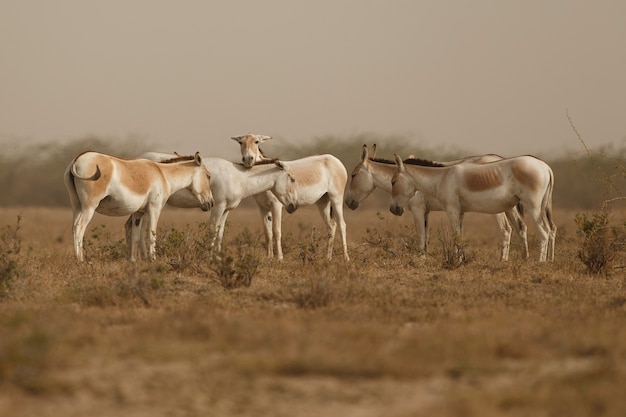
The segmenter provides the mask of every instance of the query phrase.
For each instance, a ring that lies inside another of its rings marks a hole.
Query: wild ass
[[[174,157],[159,163],[143,159],[121,159],[108,155],[90,151],[79,154],[68,166],[63,177],[73,211],[73,235],[75,255],[79,261],[84,261],[83,240],[86,229],[95,212],[110,216],[123,216],[131,214],[131,223],[137,226],[132,232],[130,250],[130,260],[134,262],[136,258],[136,251],[140,238],[141,225],[145,214],[146,220],[145,226],[149,232],[149,258],[154,260],[156,230],[161,211],[170,195],[184,189],[203,211],[208,211],[213,204],[213,199],[210,186],[210,173],[203,164],[199,153],[189,157]]]
[[[283,162],[294,174],[298,179],[296,186],[298,193],[298,204],[303,205],[316,205],[325,224],[328,232],[327,248],[327,259],[332,259],[334,241],[338,224],[343,250],[343,256],[345,260],[349,260],[347,245],[346,225],[343,214],[343,201],[344,191],[347,181],[347,172],[342,162],[331,154],[324,154]],[[267,246],[268,257],[274,257],[273,245],[276,244],[276,255],[279,260],[283,260],[282,243],[282,206],[271,193],[262,193],[254,196],[259,208],[263,222]],[[259,144],[272,138],[267,136],[248,134],[231,138],[240,144],[242,156],[245,165],[250,167],[257,163],[269,160],[260,149]]]
[[[389,210],[396,215],[402,215],[404,209],[417,190],[432,196],[440,201],[446,211],[456,236],[463,237],[463,216],[465,212],[498,213],[510,210],[521,203],[536,225],[540,238],[540,250],[539,261],[554,260],[554,249],[556,230],[552,217],[552,194],[554,183],[553,172],[547,164],[539,159],[531,156],[523,156],[505,159],[485,164],[459,164],[446,167],[424,166],[406,163],[395,154],[396,170],[392,178],[392,201]]]
[[[225,227],[229,212],[237,207],[244,198],[260,193],[268,192],[278,201],[280,205],[284,205],[289,213],[295,212],[298,205],[298,195],[296,187],[296,179],[289,169],[280,161],[270,161],[249,169],[245,168],[240,164],[234,163],[221,158],[204,158],[204,163],[212,172],[211,187],[215,203],[211,210],[209,222],[211,231],[214,235],[214,243],[218,252],[221,248]],[[170,197],[167,203],[173,207],[186,208],[192,208],[197,207],[197,203],[186,190],[181,190]],[[140,157],[158,161],[170,158],[172,154],[153,152],[141,154]],[[127,228],[131,227],[128,219]]]
[[[348,207],[354,210],[358,208],[359,204],[369,196],[377,187],[391,194],[392,189],[391,180],[396,169],[395,161],[375,158],[376,150],[376,143],[368,150],[367,145],[363,145],[361,157],[361,161],[356,165],[351,174],[351,178],[345,201]],[[409,199],[407,206],[412,214],[417,233],[419,245],[418,249],[425,253],[428,248],[428,220],[430,211],[444,211],[443,206],[436,198],[418,191]],[[502,234],[501,249],[501,259],[505,261],[509,258],[511,232],[511,223],[522,240],[523,257],[528,258],[527,228],[516,207],[504,213],[494,215]],[[435,162],[439,166],[449,166],[461,163],[486,163],[504,159],[500,156],[493,154],[474,156],[447,162]],[[415,159],[411,155],[410,159]]]

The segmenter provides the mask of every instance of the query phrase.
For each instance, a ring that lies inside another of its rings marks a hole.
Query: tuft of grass
[[[128,259],[129,255],[129,249],[125,240],[119,239],[115,239],[112,234],[107,228],[104,223],[93,228],[89,237],[84,238],[84,249],[86,257],[95,260],[119,260]]]
[[[332,279],[326,274],[320,270],[313,270],[301,281],[293,286],[291,293],[292,300],[299,308],[306,309],[315,309],[327,306],[330,302],[333,294]]]
[[[8,225],[4,227],[0,233],[0,299],[8,297],[10,292],[13,281],[20,273],[18,262],[18,258],[21,248],[21,238],[17,235],[20,229],[21,215],[18,215],[15,227]]]
[[[4,384],[11,384],[33,394],[41,393],[45,389],[48,382],[46,375],[47,371],[51,364],[51,349],[53,341],[49,330],[47,330],[41,318],[34,318],[25,312],[15,312],[14,314],[2,318],[0,325],[3,330],[3,335],[0,339],[0,386]]]

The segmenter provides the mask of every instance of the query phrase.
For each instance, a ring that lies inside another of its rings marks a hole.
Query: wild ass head
[[[362,148],[361,160],[353,170],[351,174],[351,178],[347,194],[346,195],[345,202],[350,209],[354,210],[358,208],[360,203],[371,194],[375,188],[374,180],[372,175],[368,168],[369,162],[368,164],[369,159],[374,157],[376,152],[376,144],[373,145],[371,149],[368,150],[367,145],[364,144]]]
[[[391,180],[392,186],[390,210],[394,215],[400,216],[404,213],[404,208],[408,205],[408,201],[414,196],[417,190],[413,182],[406,172],[404,164],[401,158],[396,154],[394,154],[394,158],[397,168]]]
[[[271,137],[269,136],[250,134],[232,137],[231,138],[239,143],[242,157],[242,162],[246,168],[253,167],[256,162],[266,159],[263,153],[259,147],[259,144],[271,139]]]
[[[165,163],[175,163],[188,161],[188,163],[194,164],[195,169],[191,178],[191,182],[187,188],[200,204],[200,208],[204,211],[208,211],[214,204],[214,201],[210,186],[210,180],[211,174],[203,163],[202,158],[199,152],[197,152],[192,156],[181,156],[168,160],[162,162]]]
[[[284,164],[280,161],[274,161],[275,165],[285,173],[279,176],[273,189],[275,195],[284,206],[288,213],[292,213],[296,211],[299,206],[298,195],[296,183],[296,179]]]

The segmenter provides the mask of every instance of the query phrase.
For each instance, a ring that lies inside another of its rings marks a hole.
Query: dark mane
[[[369,160],[375,162],[392,165],[395,165],[395,161],[387,159],[374,157],[370,157]]]
[[[276,158],[267,159],[269,158],[267,158],[260,161],[256,161],[255,164],[256,165],[260,165],[273,164],[280,159]]]
[[[256,161],[254,164],[255,166],[260,165],[264,165],[273,164],[281,159],[277,158],[267,159],[267,158],[260,161]],[[235,162],[235,164],[240,166],[245,167],[245,166],[243,163],[239,162]]]
[[[415,165],[430,167],[444,167],[444,165],[440,163],[434,162],[429,160],[425,160],[416,158],[408,158],[403,160],[404,164]],[[375,158],[369,158],[370,161],[391,165],[395,165],[395,161],[387,159],[379,158],[373,157]]]
[[[180,156],[169,159],[162,161],[159,162],[161,163],[165,163],[167,164],[180,162],[185,161],[190,161],[195,159],[195,156],[189,155],[185,155],[187,156]]]
[[[406,164],[422,166],[429,167],[444,167],[444,165],[440,163],[431,161],[432,160],[427,160],[415,158],[408,158],[402,161]]]

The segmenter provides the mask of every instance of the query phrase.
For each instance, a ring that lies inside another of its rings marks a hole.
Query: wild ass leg
[[[277,203],[272,204],[272,215],[273,221],[272,223],[274,239],[276,246],[276,251],[277,259],[281,261],[283,260],[282,241],[282,211],[283,207],[280,202],[275,202]],[[270,240],[270,246],[272,243]]]
[[[416,231],[419,246],[418,250],[425,254],[427,249],[428,243],[428,213],[418,208],[412,208],[411,206],[411,211]]]
[[[494,215],[500,229],[502,235],[501,248],[501,261],[508,261],[510,249],[511,231],[512,230],[506,215],[507,214],[501,213]]]
[[[221,204],[213,207],[210,212],[209,225],[210,225],[209,229],[211,234],[212,234],[211,239],[211,247],[216,247],[217,252],[221,251],[221,244],[224,231],[224,226],[228,213],[226,210],[225,204]]]
[[[331,205],[329,200],[327,196],[323,196],[316,204],[325,223],[327,230],[327,259],[331,261],[333,254],[333,247],[337,224],[331,214]]]
[[[427,251],[429,244],[429,213],[427,210],[425,213],[424,211],[423,230],[423,251],[425,255]]]
[[[342,244],[344,260],[349,262],[349,258],[347,244],[347,234],[346,225],[343,214],[343,195],[341,199],[335,199],[331,202],[333,210],[330,214],[334,216],[335,224],[339,226],[339,231]]]
[[[273,245],[273,221],[272,208],[264,194],[255,194],[254,198],[257,204],[261,215],[266,242],[267,254],[268,258],[273,258],[274,254]]]
[[[160,216],[160,208],[151,208],[147,214],[148,225],[147,223],[146,227],[149,231],[149,236],[148,240],[149,244],[149,249],[148,258],[150,261],[154,261],[156,257],[156,241],[158,221]]]
[[[273,242],[274,238],[273,233],[273,226],[274,220],[270,210],[263,208],[259,207],[262,218],[264,233],[266,240],[266,244],[267,254],[268,258],[274,258]]]
[[[462,262],[465,258],[462,245],[463,243],[463,222],[464,214],[461,212],[456,210],[452,210],[447,212],[450,223],[452,228],[455,251],[455,255],[458,261]]]
[[[539,236],[540,243],[540,247],[539,262],[544,262],[547,260],[548,246],[551,231],[552,231],[545,215],[540,208],[536,207],[530,207],[530,213],[531,217],[535,223]]]
[[[543,217],[543,222],[544,226],[548,231],[548,242],[546,252],[546,260],[554,261],[555,242],[557,227],[553,221],[552,216],[551,209],[547,208]]]
[[[74,210],[73,229],[73,235],[75,255],[80,262],[84,261],[84,255],[83,242],[85,231],[95,212],[95,207],[84,207],[78,210]]]
[[[142,238],[143,223],[143,219],[144,213],[137,212],[130,215],[131,226],[131,230],[130,234],[131,236],[130,249],[130,253],[129,260],[134,263],[137,257],[137,250],[140,245],[140,242]]]
[[[145,242],[146,236],[148,232],[147,222],[141,221],[141,219],[138,220],[133,218],[133,215],[130,215],[125,224],[125,235],[126,243],[129,249],[131,249],[133,244],[133,228],[139,228],[140,230],[139,247],[142,258],[147,259],[148,255],[147,248]]]
[[[520,214],[516,206],[515,207],[505,212],[505,214],[509,222],[515,229],[517,233],[522,241],[522,253],[523,259],[528,259],[529,255],[527,235],[527,227]]]

